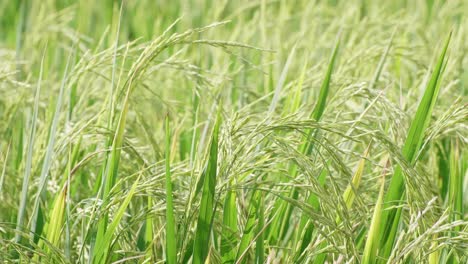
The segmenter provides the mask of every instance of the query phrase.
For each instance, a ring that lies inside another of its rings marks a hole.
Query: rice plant
[[[370,1],[366,0],[244,0],[236,1],[184,0],[178,1],[0,0],[0,262],[5,263],[260,263],[468,263],[468,125],[467,89],[468,77],[468,1],[461,0]]]

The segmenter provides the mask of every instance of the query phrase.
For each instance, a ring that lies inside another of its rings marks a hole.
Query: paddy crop
[[[468,178],[468,109],[467,105],[468,59],[467,1],[460,0],[373,1],[299,0],[217,1],[203,0],[161,1],[104,1],[74,0],[18,1],[0,0],[0,261],[7,263],[427,263],[468,263]]]

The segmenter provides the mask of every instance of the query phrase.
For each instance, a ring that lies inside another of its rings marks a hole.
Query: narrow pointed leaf
[[[430,120],[433,108],[435,104],[440,88],[440,81],[446,53],[450,41],[451,33],[447,38],[444,45],[426,88],[425,92],[418,107],[415,117],[412,122],[402,151],[404,156],[409,162],[413,164],[417,158],[417,154],[423,141],[425,130]],[[401,208],[388,208],[397,204],[403,198],[404,190],[404,176],[401,167],[397,166],[384,199],[385,207],[382,218],[382,225],[385,229],[380,234],[380,240],[383,258],[387,258],[391,252],[398,227],[401,213]]]
[[[221,254],[223,263],[234,263],[236,255],[236,249],[238,232],[237,221],[236,195],[236,193],[234,190],[228,190],[225,199],[223,213],[223,228],[221,236]]]
[[[96,240],[94,254],[93,259],[93,263],[106,263],[109,256],[111,250],[112,240],[115,235],[115,232],[132,198],[136,191],[140,178],[138,178],[133,184],[131,188],[127,194],[124,200],[116,212],[112,221],[109,225],[104,235],[100,240]]]
[[[210,237],[212,226],[212,222],[214,214],[214,204],[217,170],[218,148],[218,138],[220,123],[220,113],[218,113],[218,117],[214,127],[211,142],[208,162],[205,171],[203,172],[204,176],[202,177],[203,181],[202,194],[197,226],[194,243],[193,256],[193,264],[200,264],[205,263],[210,247]]]
[[[362,259],[362,264],[376,263],[376,255],[378,247],[379,241],[378,241],[382,226],[381,226],[383,202],[384,190],[385,183],[384,178],[386,173],[384,168],[383,176],[378,198],[375,206],[367,238]]]
[[[172,188],[171,176],[170,165],[170,156],[171,140],[169,124],[169,117],[170,116],[166,115],[165,123],[166,127],[166,149],[165,153],[166,177],[166,236],[166,252],[167,258],[166,262],[169,264],[175,264],[177,261],[177,254],[175,230],[176,223],[174,217],[173,199]]]

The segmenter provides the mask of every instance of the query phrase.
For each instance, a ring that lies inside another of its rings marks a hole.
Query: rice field
[[[170,1],[134,0],[0,0],[0,263],[231,263],[344,263],[450,263],[468,263],[468,69],[468,2],[464,0],[373,1],[369,0],[176,0]]]

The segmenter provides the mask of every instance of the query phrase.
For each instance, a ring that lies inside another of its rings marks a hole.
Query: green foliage
[[[171,171],[170,164],[171,154],[170,150],[171,146],[170,125],[169,117],[167,114],[165,124],[166,140],[165,149],[166,147],[165,157],[166,173],[165,171],[166,179],[165,178],[166,184],[165,186],[166,190],[166,202],[167,206],[166,211],[166,248],[167,260],[166,262],[170,264],[177,263],[177,248],[176,237],[175,233],[176,223],[174,217],[172,186]]]
[[[428,125],[440,88],[440,80],[445,57],[450,39],[451,33],[445,43],[434,69],[418,108],[414,119],[411,124],[402,152],[404,157],[409,163],[414,164],[417,157],[417,153],[420,149],[424,138],[424,134],[425,130]],[[379,238],[375,241],[381,244],[380,250],[383,258],[388,258],[392,250],[397,231],[400,222],[401,212],[401,208],[389,208],[397,205],[402,198],[405,190],[404,179],[404,173],[399,165],[395,171],[384,199],[386,206],[381,220],[384,230],[380,232]]]
[[[206,260],[211,247],[210,239],[211,235],[215,211],[215,192],[217,177],[218,149],[218,143],[219,131],[221,120],[220,113],[219,111],[214,127],[211,139],[207,164],[200,178],[200,183],[202,184],[200,208],[197,223],[196,232],[194,240],[193,259],[193,263],[205,263]]]
[[[368,1],[205,0],[163,1],[22,0],[0,2],[0,200],[0,262],[9,263],[375,263],[467,263],[468,228],[467,211],[467,88],[467,0]]]

